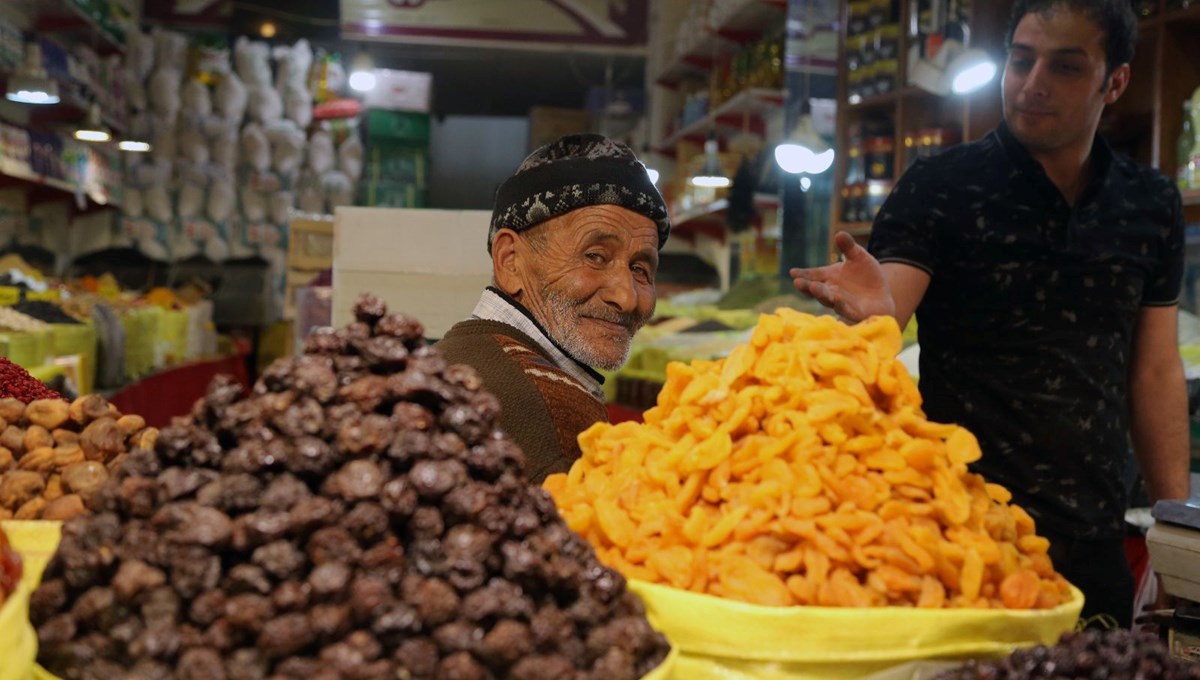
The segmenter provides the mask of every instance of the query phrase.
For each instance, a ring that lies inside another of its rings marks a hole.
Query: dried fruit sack
[[[721,360],[670,364],[657,406],[647,411],[643,423],[599,424],[579,435],[583,454],[567,475],[553,475],[545,483],[571,528],[590,539],[602,561],[631,578],[763,605],[1053,608],[1070,598],[1069,585],[1053,570],[1046,540],[1036,535],[1034,522],[1005,489],[967,471],[967,464],[981,457],[976,437],[961,427],[931,422],[923,416],[919,392],[896,357],[901,345],[900,329],[889,316],[850,325],[781,308],[776,314],[762,316],[749,341]]]

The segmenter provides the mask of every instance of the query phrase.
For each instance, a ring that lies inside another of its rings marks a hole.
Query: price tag
[[[16,304],[20,301],[21,293],[20,288],[9,286],[0,286],[0,306],[11,306]]]

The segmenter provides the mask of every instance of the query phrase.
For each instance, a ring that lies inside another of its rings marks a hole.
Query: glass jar
[[[875,49],[881,60],[897,59],[899,50],[899,41],[900,25],[892,23],[882,26],[875,31]]]
[[[865,194],[862,212],[864,213],[861,221],[872,220],[876,217],[880,209],[890,193],[893,186],[893,182],[890,178],[886,180],[870,180],[866,183]]]
[[[870,180],[892,179],[894,167],[894,138],[890,136],[876,136],[865,139],[865,159],[866,177]]]
[[[847,35],[852,36],[857,36],[866,33],[869,25],[871,5],[869,0],[854,0],[849,3],[848,12]]]
[[[888,60],[881,60],[875,64],[875,88],[876,94],[883,94],[891,91],[895,89],[898,77],[898,62],[895,58]]]

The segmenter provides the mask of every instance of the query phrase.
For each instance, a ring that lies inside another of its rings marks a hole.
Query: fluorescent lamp
[[[144,141],[128,140],[123,140],[118,143],[118,148],[123,151],[129,152],[142,153],[149,152],[152,148],[150,144]]]
[[[709,188],[726,188],[732,185],[732,181],[729,177],[717,175],[698,175],[691,178],[690,182],[693,186]]]
[[[111,141],[111,134],[102,130],[81,129],[74,132],[74,138],[81,141],[96,143],[102,143]]]
[[[108,128],[104,125],[98,104],[93,103],[89,106],[85,121],[74,133],[75,139],[92,143],[103,143],[111,141],[112,135]]]
[[[36,105],[48,105],[60,102],[57,83],[49,78],[41,63],[41,49],[39,43],[31,41],[25,44],[25,61],[9,78],[6,89],[6,99],[18,103]]]
[[[957,55],[950,63],[947,69],[947,76],[950,80],[950,90],[956,94],[965,94],[975,91],[989,83],[995,76],[997,72],[997,65],[985,51],[975,48],[970,48]]]
[[[775,160],[782,170],[791,174],[820,174],[829,170],[832,166],[835,159],[835,152],[813,128],[811,114],[806,114],[801,119],[787,141],[776,146],[774,152]]]
[[[715,131],[710,131],[704,145],[705,162],[702,170],[690,179],[690,183],[694,186],[712,188],[723,188],[731,186],[732,181],[725,173],[721,166],[718,151],[719,147]]]
[[[364,50],[360,50],[351,64],[349,80],[349,84],[352,89],[359,92],[368,92],[375,88],[377,80],[374,71],[374,64],[369,54]]]

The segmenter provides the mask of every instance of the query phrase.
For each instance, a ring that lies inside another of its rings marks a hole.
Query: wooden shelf
[[[83,43],[95,48],[102,55],[125,53],[125,36],[108,30],[91,17],[76,0],[4,0],[15,1],[18,6],[24,6],[33,13],[33,31],[71,39],[70,43]],[[86,39],[88,37],[95,37],[95,44]]]
[[[1152,28],[1160,25],[1181,24],[1193,24],[1200,23],[1200,4],[1198,4],[1187,8],[1162,12],[1146,18],[1139,21],[1139,28],[1142,29]]]
[[[847,108],[854,111],[892,106],[898,102],[922,98],[937,99],[939,95],[936,95],[916,86],[909,85],[895,89],[889,92],[865,98],[857,102],[846,104]]]
[[[873,224],[870,220],[863,222],[838,222],[833,224],[833,233],[844,231],[849,233],[853,236],[857,238],[865,237],[869,235]]]
[[[1192,189],[1181,191],[1182,199],[1182,204],[1185,206],[1191,206],[1200,205],[1200,188]]]
[[[705,116],[682,127],[668,135],[662,142],[656,152],[668,155],[673,154],[676,143],[684,139],[693,138],[702,139],[713,128],[741,129],[743,118],[747,116],[758,117],[763,114],[778,110],[783,104],[786,94],[781,90],[761,88],[751,88],[738,93]]]
[[[763,32],[783,21],[786,15],[786,1],[774,0],[745,0],[726,17],[719,26],[704,31],[684,52],[675,54],[670,61],[655,78],[657,84],[670,87],[676,85],[689,76],[702,76],[710,70],[716,57],[734,51],[738,45],[761,36]]]
[[[60,92],[60,103],[40,106],[30,108],[30,127],[51,127],[60,123],[74,124],[80,122],[86,117],[90,104],[84,97],[72,92],[70,87],[61,82],[56,81]],[[123,134],[126,127],[125,122],[115,119],[106,111],[102,111],[102,120],[116,136]],[[0,68],[0,86],[5,85],[12,73]]]

